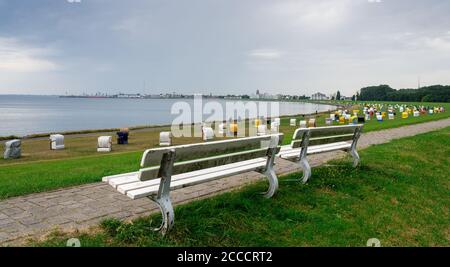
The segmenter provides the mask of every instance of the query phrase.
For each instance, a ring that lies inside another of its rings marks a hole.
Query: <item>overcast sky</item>
[[[322,0],[176,0],[83,0],[79,3],[70,3],[78,0],[0,0],[0,94],[61,94],[65,93],[126,92],[156,93],[163,92],[228,94],[254,93],[257,88],[264,92],[309,95],[318,91],[329,94],[339,89],[346,95],[351,95],[363,86],[388,84],[395,88],[416,87],[419,75],[423,85],[450,84],[450,1],[446,0]]]

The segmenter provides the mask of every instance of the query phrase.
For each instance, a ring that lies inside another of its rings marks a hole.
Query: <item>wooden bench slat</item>
[[[349,143],[345,144],[334,146],[318,148],[314,148],[314,146],[309,148],[307,153],[310,154],[315,154],[325,152],[333,151],[337,150],[341,150],[346,149],[351,147],[351,144],[347,144]]]
[[[355,129],[363,126],[361,125],[342,125],[340,126],[330,126],[322,127],[310,128],[310,139],[316,137],[320,137],[333,135],[337,135],[349,133],[354,133]]]
[[[308,149],[309,150],[319,149],[324,148],[337,146],[344,145],[350,145],[350,143],[346,142],[337,142],[333,143],[325,144],[313,146],[309,146]]]
[[[119,185],[134,182],[139,181],[138,176],[139,172],[135,172],[137,173],[132,173],[125,175],[122,177],[114,179],[110,179],[108,182],[109,184],[115,188]]]
[[[193,177],[172,182],[170,187],[172,191],[173,190],[202,183],[213,180],[228,176],[242,173],[257,169],[265,166],[266,162],[258,162],[238,167],[215,172]],[[127,191],[127,196],[133,199],[139,199],[137,198],[147,197],[158,192],[159,188],[159,184],[151,186],[134,190]]]
[[[259,159],[254,159],[246,161],[234,163],[216,167],[189,172],[176,175],[172,176],[172,182],[178,181],[196,176],[204,175],[228,169],[230,169],[255,163],[267,162],[265,158],[257,158]],[[140,181],[136,175],[134,182],[117,185],[116,189],[122,194],[126,194],[128,191],[160,184],[160,179],[156,179],[145,181]]]
[[[294,158],[299,156],[301,149],[302,148],[296,148],[298,149],[294,149],[290,151],[285,151],[284,153],[277,155],[280,157],[286,159]]]
[[[279,153],[281,153],[288,150],[292,150],[292,149],[291,145],[284,145],[280,147],[280,149]]]
[[[221,155],[214,156],[179,162],[176,162],[173,167],[173,175],[190,172],[194,170],[215,167],[248,160],[266,156],[267,147],[243,151]],[[138,178],[141,181],[145,181],[159,178],[158,175],[159,170],[159,166],[154,166],[156,167],[145,168],[140,171]]]
[[[323,144],[321,145],[309,146],[308,149],[315,149],[325,147],[333,146],[337,146],[345,144],[351,144],[347,142],[335,142],[333,143]],[[280,150],[279,154],[289,153],[293,151],[299,151],[302,149],[300,148],[292,148],[288,149],[286,148],[282,151]]]
[[[327,136],[315,137],[309,138],[309,141],[322,140],[331,139],[340,138],[351,137],[347,140],[352,140],[352,138],[354,134],[355,133],[348,133],[350,134],[333,135]]]
[[[343,149],[348,148],[352,145],[351,144],[346,142],[335,142],[337,143],[322,144],[324,145],[309,146],[308,149],[307,154],[312,154],[328,151],[340,150]],[[299,157],[301,149],[302,148],[295,148],[293,149],[284,151],[279,153],[278,156],[282,158],[287,159],[298,157]]]
[[[353,138],[354,132],[349,134],[333,135],[309,138],[308,145],[308,147],[324,144],[331,143],[336,143],[344,141],[351,141]],[[299,148],[301,145],[302,140],[293,140],[290,146],[293,148]]]
[[[304,132],[309,131],[310,135],[310,139],[316,137],[320,137],[336,135],[344,134],[348,133],[352,133],[358,128],[363,126],[362,124],[359,124],[355,125],[348,125],[330,126],[320,127],[304,128],[300,128],[295,131],[293,138],[293,140],[298,140],[302,137]]]
[[[136,174],[137,176],[138,172],[131,172],[129,173],[120,174],[116,175],[106,176],[102,178],[103,183],[104,182],[107,182],[114,179],[122,178],[122,177]]]

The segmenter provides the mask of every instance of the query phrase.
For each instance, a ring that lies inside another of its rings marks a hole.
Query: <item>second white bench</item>
[[[291,144],[286,146],[282,146],[278,155],[279,157],[293,161],[298,162],[303,171],[302,181],[306,183],[311,176],[311,169],[307,159],[307,155],[342,150],[350,153],[353,158],[353,166],[355,167],[359,164],[360,158],[356,149],[357,143],[362,131],[363,125],[359,124],[357,125],[327,126],[328,127],[300,128],[295,130]]]

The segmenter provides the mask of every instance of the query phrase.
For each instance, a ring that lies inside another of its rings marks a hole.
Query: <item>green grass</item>
[[[118,174],[125,172],[138,171],[140,158],[144,149],[158,146],[159,134],[160,129],[168,130],[164,128],[153,128],[147,131],[132,132],[130,145],[122,146],[115,145],[113,148],[114,152],[108,155],[96,153],[96,135],[66,137],[66,149],[59,151],[51,151],[47,140],[23,140],[23,158],[16,160],[8,160],[0,159],[0,199],[40,192],[87,183],[99,182],[103,176]],[[431,115],[427,115],[416,118],[401,119],[398,115],[394,120],[387,120],[381,123],[373,120],[366,123],[363,131],[366,132],[397,127],[405,125],[418,123],[450,117],[450,104],[444,103],[447,112]],[[313,116],[291,116],[289,117],[282,117],[280,129],[285,135],[284,144],[289,144],[296,127],[289,126],[289,119],[294,117],[298,119],[308,119]],[[197,142],[201,142],[200,138],[180,138],[175,140],[175,144],[181,144]],[[329,117],[328,113],[316,115],[317,126],[325,126],[325,117]]]
[[[120,154],[66,159],[41,162],[37,162],[5,166],[0,167],[0,199],[32,193],[46,191],[59,188],[101,181],[101,177],[114,174],[135,171],[139,169],[139,164],[142,153],[138,152],[131,152]]]
[[[347,160],[334,162],[335,166],[314,168],[312,179],[305,185],[288,180],[300,177],[298,173],[281,178],[279,192],[271,199],[265,199],[259,194],[268,186],[262,181],[237,191],[179,206],[175,210],[176,217],[175,226],[172,232],[164,238],[150,230],[155,224],[159,216],[155,215],[136,220],[132,223],[125,223],[115,220],[106,220],[95,233],[67,234],[55,232],[45,241],[30,243],[36,246],[64,246],[67,239],[73,237],[80,238],[82,246],[365,246],[368,238],[378,238],[383,246],[450,246],[449,209],[450,204],[448,168],[450,161],[450,127],[442,130],[413,137],[395,140],[387,144],[373,146],[361,151],[362,165],[355,170]]]

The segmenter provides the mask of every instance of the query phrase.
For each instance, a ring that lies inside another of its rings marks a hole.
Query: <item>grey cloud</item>
[[[89,91],[140,91],[145,80],[149,89],[146,93],[174,90],[183,93],[250,93],[260,88],[272,93],[310,94],[316,91],[331,93],[339,89],[347,95],[366,85],[388,83],[395,87],[415,87],[419,74],[424,84],[450,83],[450,50],[450,1],[428,1],[384,0],[380,2],[363,0],[329,0],[307,1],[249,0],[245,1],[229,0],[206,1],[144,0],[125,1],[117,0],[82,0],[80,4],[49,0],[29,1],[0,0],[0,38],[13,39],[24,48],[50,48],[58,53],[49,54],[41,53],[28,54],[35,62],[54,64],[41,69],[39,75],[8,70],[8,78],[5,69],[0,68],[0,93],[55,93],[68,90],[74,93]]]

